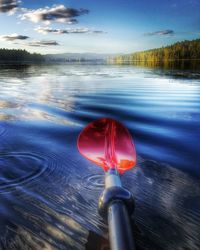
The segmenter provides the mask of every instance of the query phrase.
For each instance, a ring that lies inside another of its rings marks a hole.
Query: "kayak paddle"
[[[129,132],[121,123],[109,118],[102,118],[91,123],[83,129],[78,138],[77,144],[79,151],[84,157],[103,168],[106,173],[105,182],[105,188],[99,200],[99,213],[108,220],[109,232],[109,237],[112,250],[131,250],[135,249],[132,230],[130,220],[130,216],[134,210],[134,200],[132,194],[126,189],[122,187],[120,176],[122,174],[136,165],[136,153],[132,138]]]

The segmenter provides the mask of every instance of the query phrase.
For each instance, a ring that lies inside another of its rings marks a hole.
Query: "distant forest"
[[[31,62],[36,63],[44,62],[44,58],[42,55],[35,53],[32,54],[28,52],[25,50],[7,49],[0,49],[0,63],[27,63]]]
[[[157,63],[163,63],[172,61],[189,60],[200,60],[200,39],[195,39],[197,40],[178,42],[172,45],[160,48],[153,49],[134,53],[132,54],[125,55],[121,55],[111,58],[110,57],[108,61],[111,63],[120,64],[133,64],[136,62],[142,63],[143,64],[148,62]]]

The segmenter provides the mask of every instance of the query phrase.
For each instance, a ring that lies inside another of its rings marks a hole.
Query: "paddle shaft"
[[[131,225],[130,223],[130,219],[126,208],[124,204],[120,201],[118,201],[110,205],[108,212],[109,237],[112,250],[135,250]]]
[[[112,250],[135,250],[135,246],[133,238],[132,228],[130,222],[131,220],[126,207],[124,203],[120,199],[113,202],[112,202],[108,208],[108,218],[109,234],[109,238]],[[114,173],[113,175],[111,171],[106,175],[105,186],[106,188],[115,187],[121,187],[121,181],[119,176],[115,174]]]

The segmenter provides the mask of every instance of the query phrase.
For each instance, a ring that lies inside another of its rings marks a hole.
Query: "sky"
[[[165,46],[179,41],[200,38],[200,0],[98,0],[14,0],[0,0],[0,48],[6,48],[25,49],[31,52],[37,52],[43,54],[72,52],[70,53],[82,53],[86,52],[99,53],[127,53]]]

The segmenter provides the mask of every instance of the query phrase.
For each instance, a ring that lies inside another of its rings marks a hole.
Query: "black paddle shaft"
[[[125,205],[122,201],[118,200],[117,200],[110,204],[110,205],[108,209],[108,218],[109,232],[109,236],[111,247],[112,250],[135,250],[134,240],[133,238],[132,227],[131,227],[129,215],[127,209]]]

